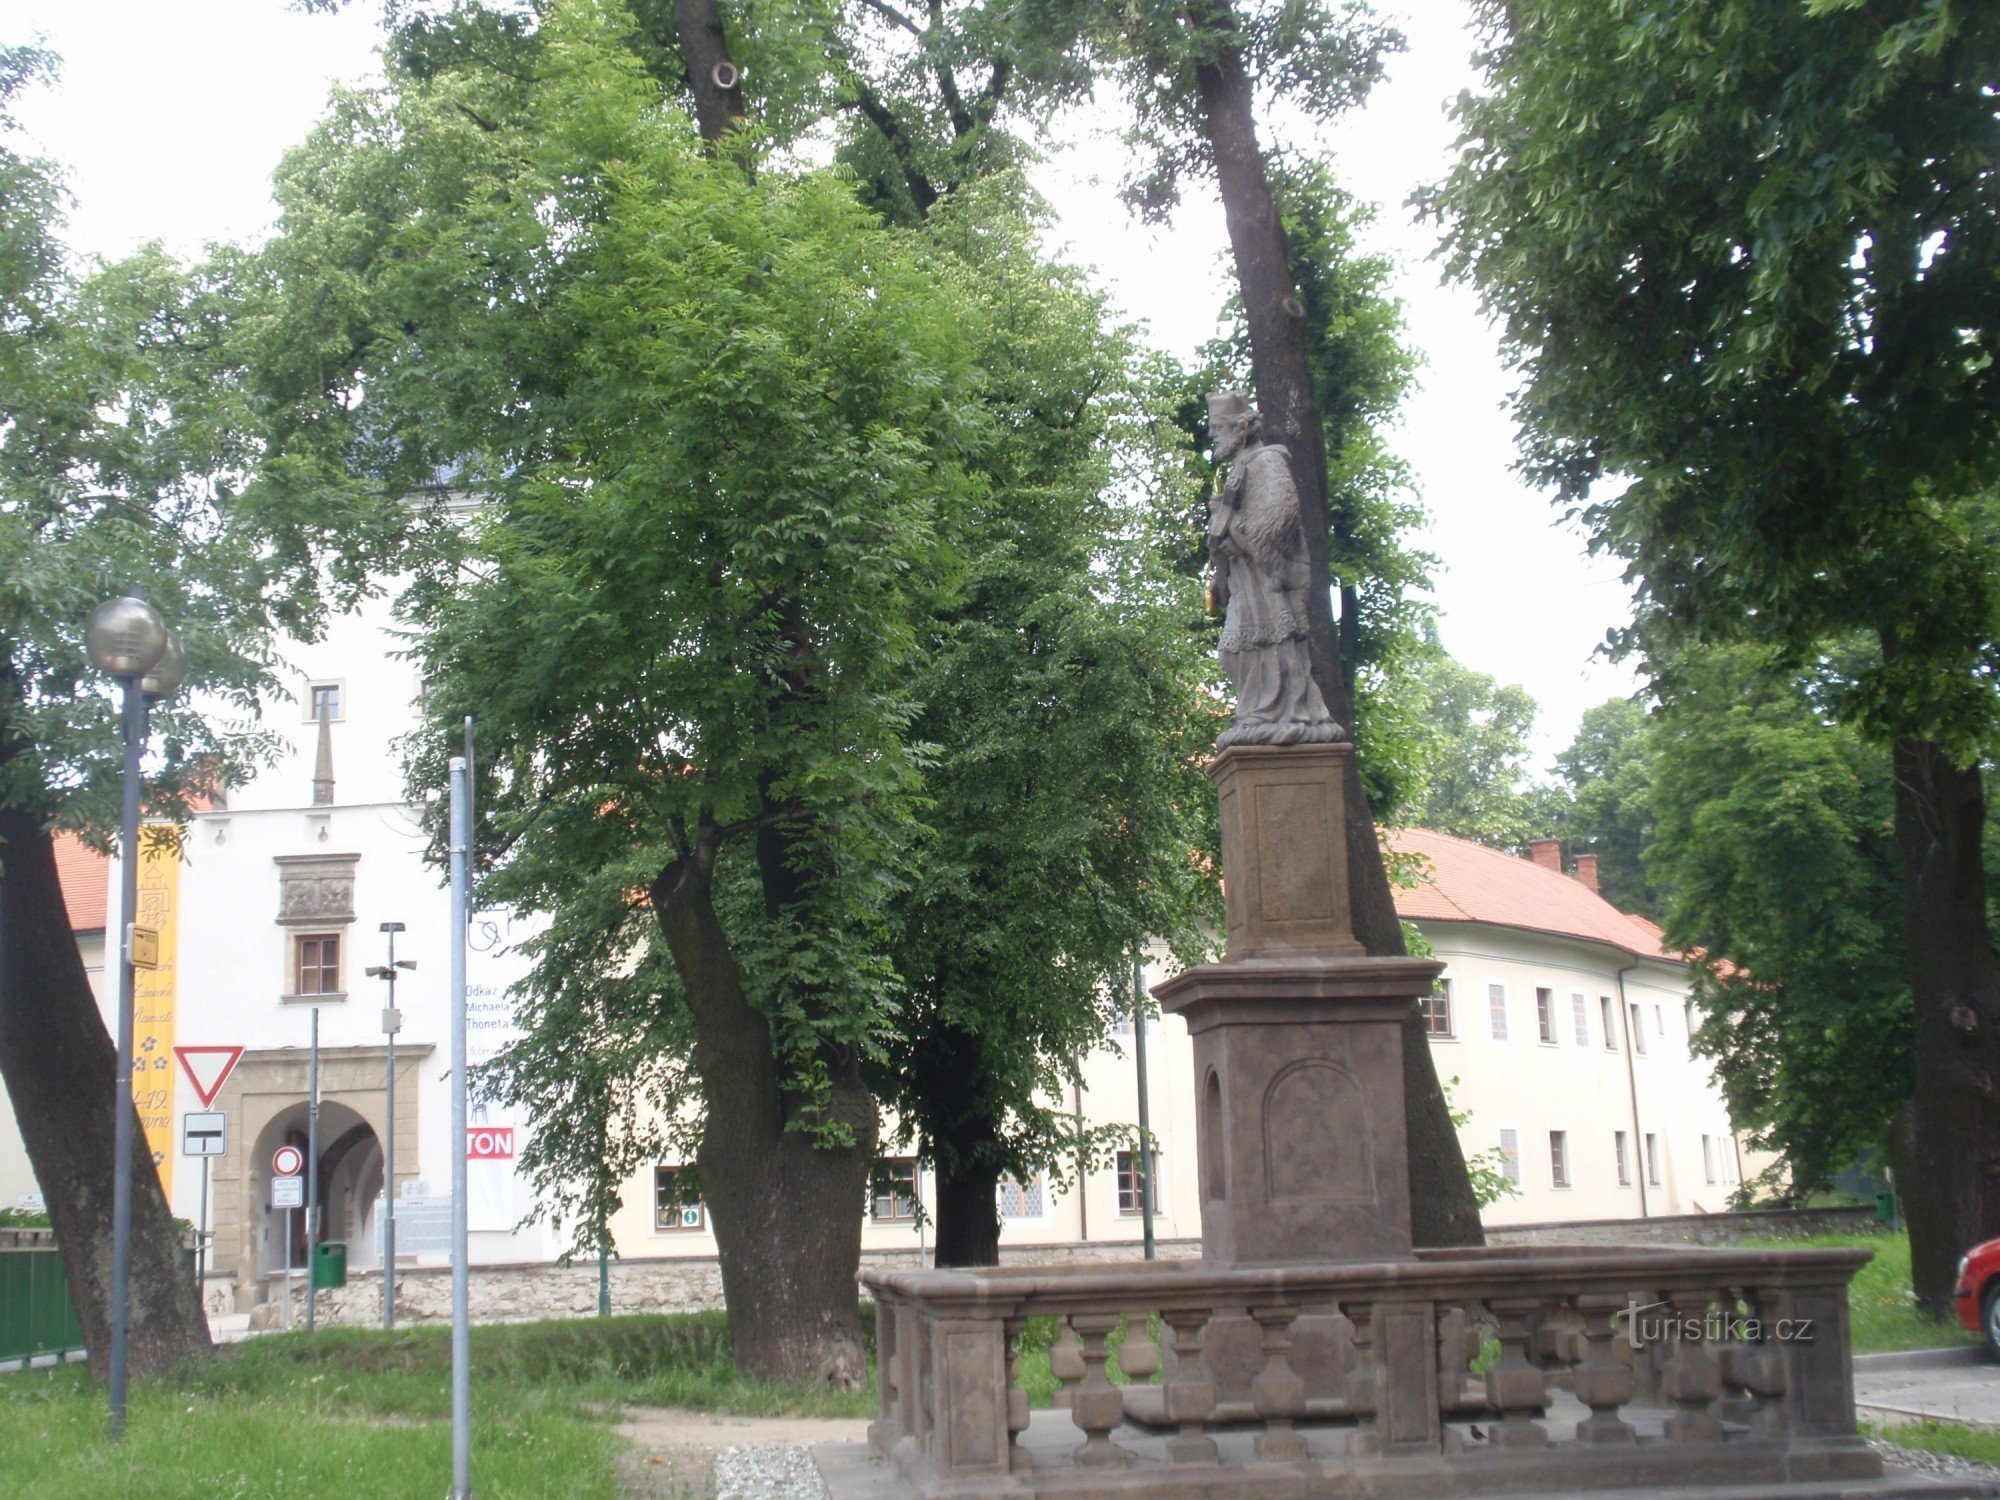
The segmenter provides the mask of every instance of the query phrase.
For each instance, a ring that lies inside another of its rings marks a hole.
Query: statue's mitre
[[[1251,409],[1248,395],[1240,390],[1225,390],[1210,394],[1207,401],[1210,430],[1216,430],[1244,420],[1250,415]]]

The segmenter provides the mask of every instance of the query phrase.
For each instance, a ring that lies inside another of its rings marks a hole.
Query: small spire
[[[318,716],[318,737],[313,782],[312,803],[316,806],[330,806],[334,799],[334,781],[331,738],[331,714],[323,706]]]

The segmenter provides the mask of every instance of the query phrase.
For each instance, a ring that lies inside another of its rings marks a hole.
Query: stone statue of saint
[[[1208,538],[1214,568],[1211,607],[1225,611],[1218,655],[1237,695],[1233,723],[1217,740],[1217,749],[1235,745],[1278,745],[1341,741],[1346,734],[1329,712],[1309,669],[1307,612],[1310,580],[1300,501],[1286,447],[1263,442],[1259,416],[1240,390],[1210,396],[1209,413],[1217,460],[1230,464],[1210,507]]]

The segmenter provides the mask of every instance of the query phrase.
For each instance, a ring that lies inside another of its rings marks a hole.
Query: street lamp
[[[180,686],[188,670],[185,652],[156,609],[134,593],[102,603],[92,612],[84,636],[93,663],[120,683],[123,750],[121,841],[121,916],[117,1053],[114,1102],[113,1250],[109,1366],[110,1431],[114,1439],[121,1439],[125,1427],[128,1363],[134,1103],[132,1095],[134,1010],[133,931],[136,919],[141,755],[147,738],[147,700],[169,698]]]
[[[395,935],[407,929],[403,922],[382,922],[379,930],[388,935],[388,961],[386,965],[367,967],[366,976],[385,980],[388,985],[388,1004],[382,1013],[382,1030],[387,1039],[385,1175],[384,1192],[383,1291],[383,1325],[386,1330],[394,1327],[395,1206],[396,1190],[394,1179],[395,1143],[395,1038],[400,1030],[401,1016],[395,1000],[395,987],[399,970],[415,970],[416,960],[394,958]]]

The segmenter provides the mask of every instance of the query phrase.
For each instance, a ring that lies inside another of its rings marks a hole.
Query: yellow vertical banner
[[[163,1187],[171,1202],[173,1165],[176,1152],[174,1109],[176,1073],[173,1049],[176,1000],[178,885],[181,859],[178,839],[171,828],[153,826],[142,831],[135,921],[158,934],[159,966],[134,975],[134,1061],[132,1087],[139,1118]]]

